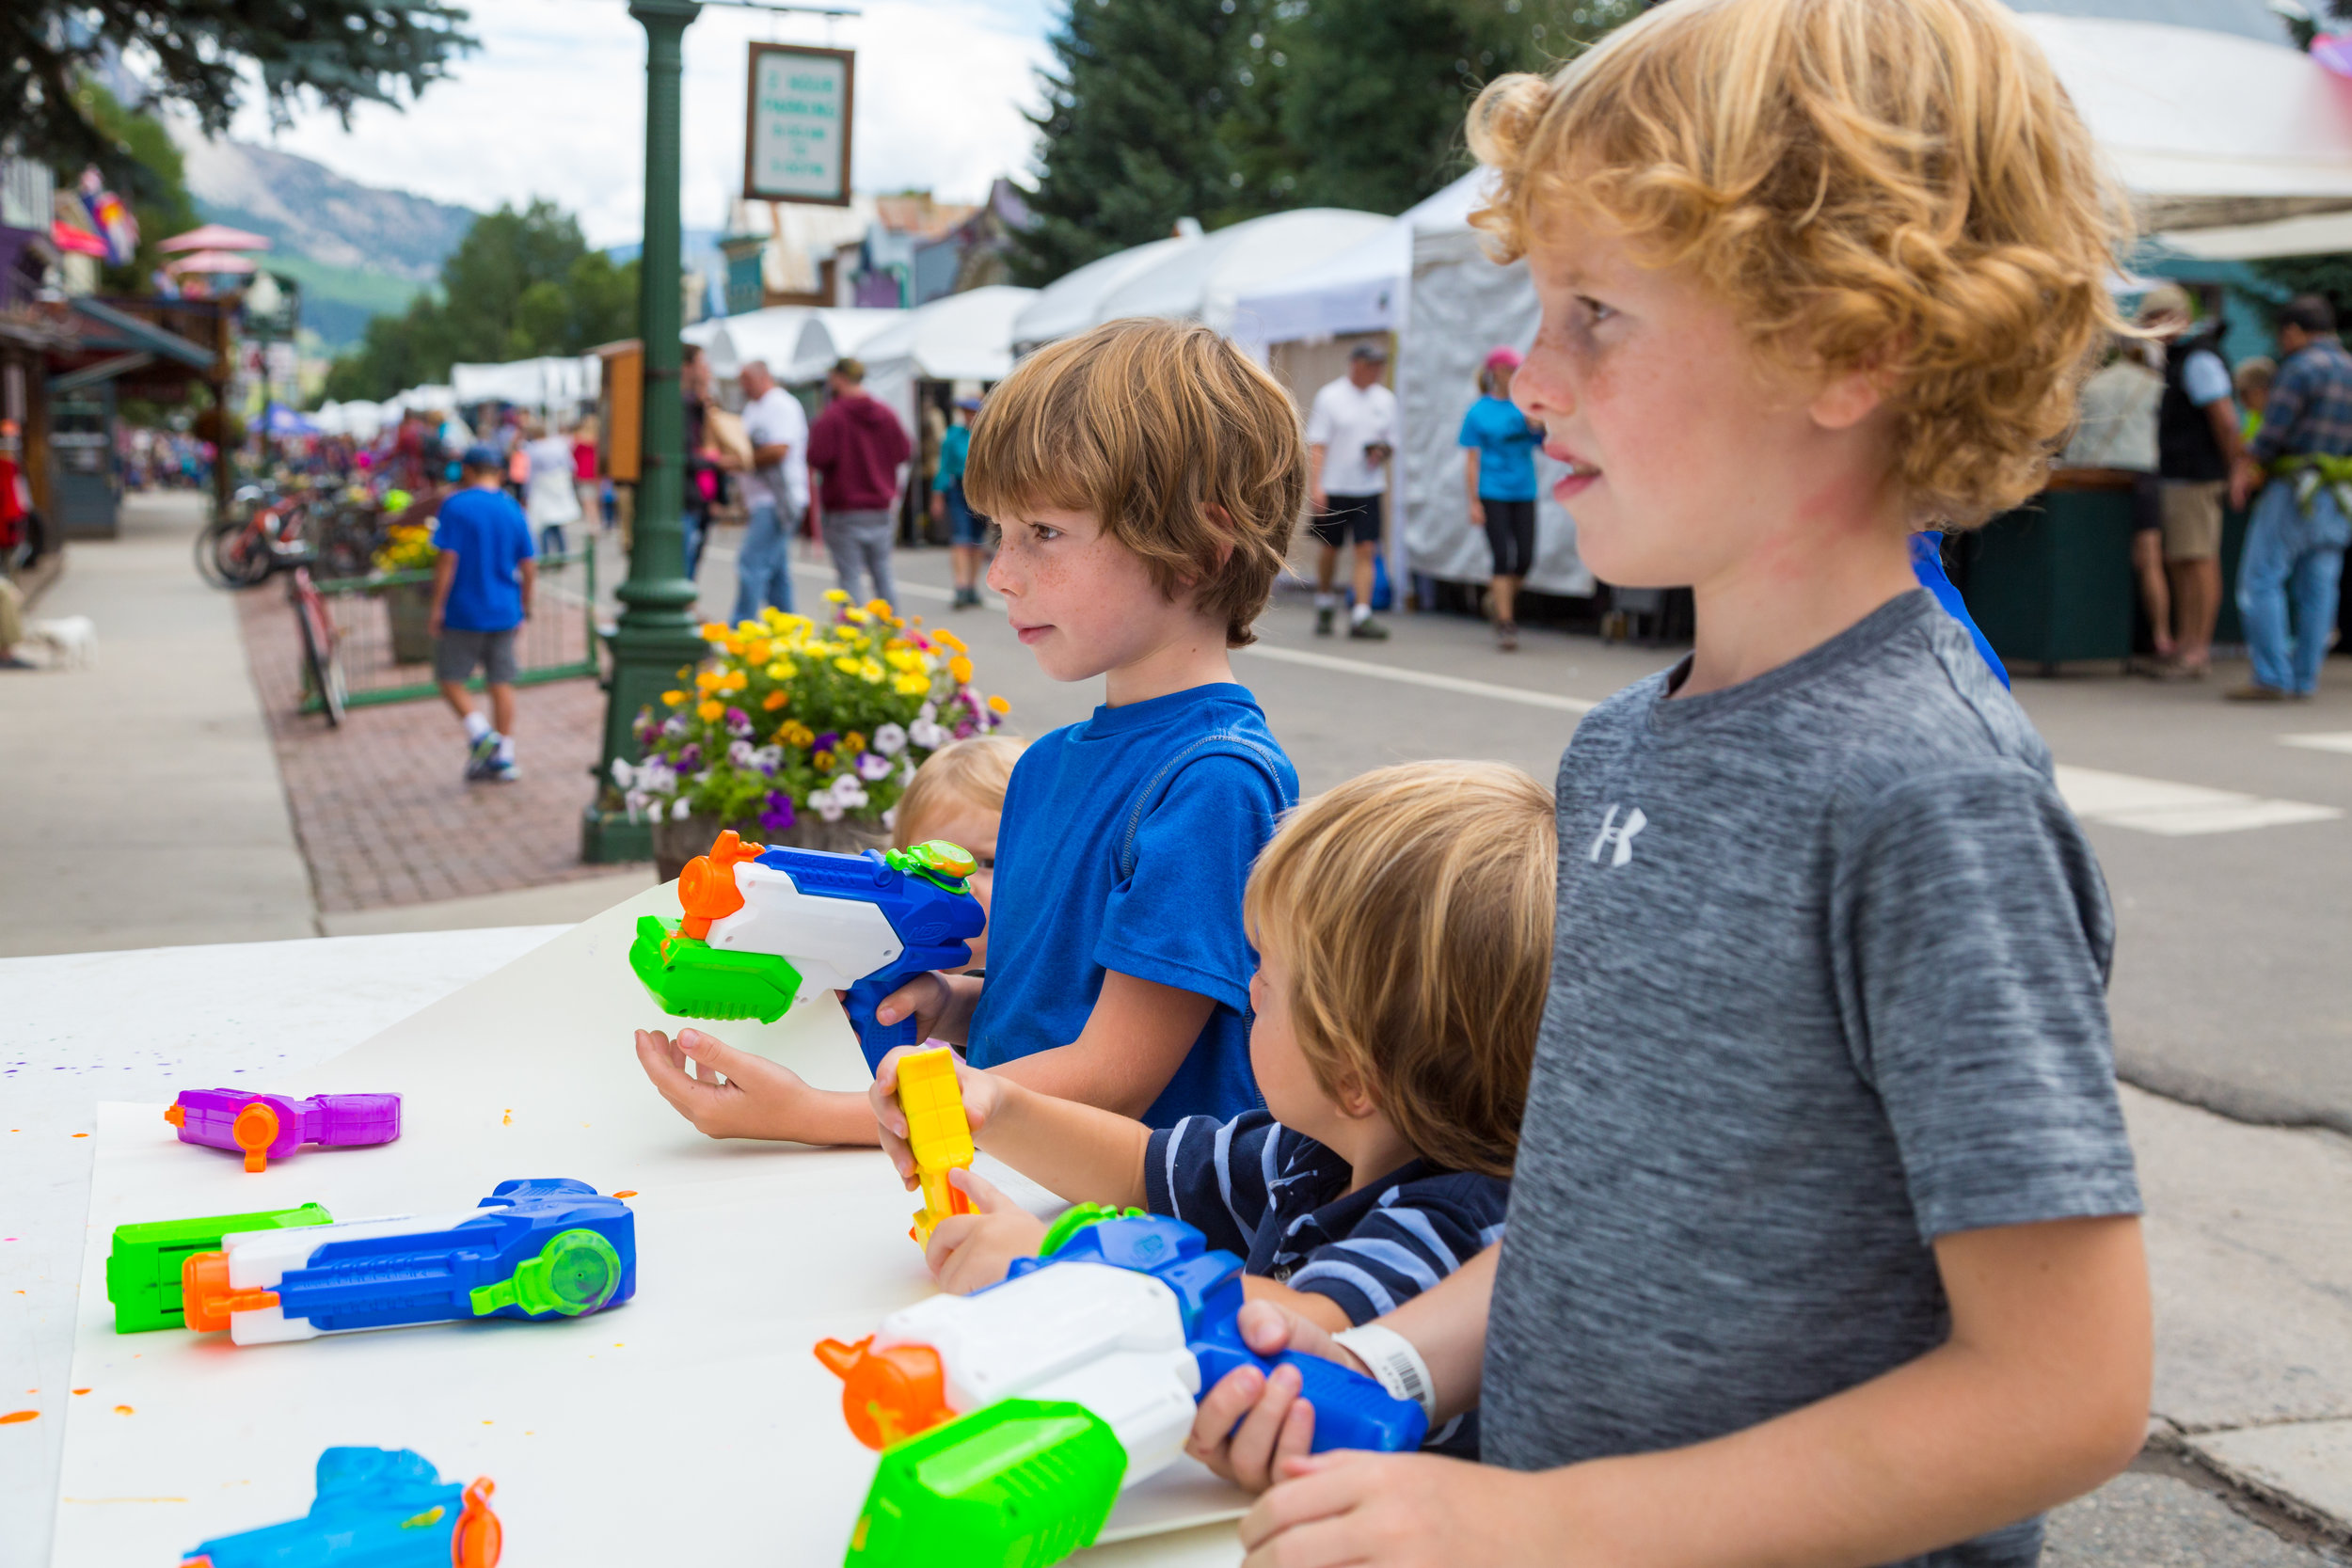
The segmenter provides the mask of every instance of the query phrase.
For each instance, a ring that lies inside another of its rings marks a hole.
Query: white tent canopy
[[[599,386],[600,361],[595,357],[547,356],[496,364],[453,363],[451,372],[451,388],[454,404],[467,405],[487,402],[501,402],[546,411],[577,407],[596,400]]]
[[[867,364],[867,391],[893,408],[912,434],[915,427],[915,387],[920,380],[997,382],[1011,372],[1014,319],[1039,295],[1035,290],[996,284],[946,296],[910,311],[893,312],[900,319],[865,342],[858,354]]]
[[[796,352],[803,328],[814,311],[811,307],[773,307],[703,323],[682,334],[687,341],[700,343],[710,362],[714,375],[722,380],[735,380],[743,363],[760,359],[780,378]],[[698,327],[709,329],[697,338]]]
[[[2268,223],[2304,214],[2352,209],[2352,85],[2296,50],[2227,33],[2154,23],[2031,13],[2018,19],[2044,50],[2148,230],[2169,230]]]
[[[804,385],[821,380],[837,358],[860,355],[866,343],[882,332],[906,320],[911,312],[901,309],[853,308],[828,308],[809,310],[792,351],[784,364],[771,359],[771,370],[787,385]]]
[[[1102,321],[1100,308],[1104,298],[1140,274],[1159,264],[1176,250],[1202,241],[1197,225],[1189,225],[1175,235],[1111,254],[1075,269],[1043,289],[1016,319],[1013,330],[1014,346],[1021,352],[1083,331]]]
[[[1467,227],[1469,215],[1482,204],[1490,175],[1475,168],[1391,220],[1376,232],[1316,263],[1280,277],[1237,298],[1233,336],[1251,346],[1357,333],[1398,330],[1404,319],[1414,234],[1423,230],[1457,230]]]
[[[1372,236],[1391,222],[1384,215],[1343,209],[1310,208],[1266,214],[1209,233],[1200,243],[1182,246],[1105,293],[1096,309],[1098,322],[1130,316],[1196,318],[1221,333],[1234,330],[1240,295],[1319,262]]]
[[[327,402],[310,416],[324,435],[347,436],[361,441],[373,440],[387,421],[386,406],[360,400],[344,402]]]

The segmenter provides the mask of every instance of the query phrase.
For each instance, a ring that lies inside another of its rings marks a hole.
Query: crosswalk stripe
[[[2167,836],[2187,836],[2329,820],[2344,815],[2339,808],[2254,797],[2248,794],[2060,764],[2056,769],[2057,783],[2064,799],[2078,816],[2091,821]]]
[[[2352,754],[2352,731],[2343,732],[2290,734],[2278,736],[2280,743],[2290,746],[2317,751]]]
[[[1307,651],[1258,643],[1237,651],[1245,655],[1308,667],[1333,671],[1402,684],[1469,694],[1521,705],[1581,715],[1598,705],[1596,701]]]

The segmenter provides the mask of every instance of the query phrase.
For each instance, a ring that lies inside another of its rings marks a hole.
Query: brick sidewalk
[[[330,729],[322,716],[301,714],[300,641],[281,578],[237,595],[239,617],[251,674],[267,718],[298,841],[310,871],[319,911],[329,913],[484,895],[612,875],[628,867],[580,863],[580,815],[590,800],[604,709],[603,692],[585,677],[518,689],[516,745],[523,778],[511,784],[466,784],[463,733],[439,698],[349,710],[341,729]]]

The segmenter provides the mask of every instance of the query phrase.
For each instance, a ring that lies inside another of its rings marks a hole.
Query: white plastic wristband
[[[1333,1335],[1332,1339],[1357,1356],[1391,1396],[1417,1403],[1434,1429],[1437,1421],[1434,1387],[1425,1362],[1417,1348],[1401,1334],[1375,1323],[1357,1326]]]

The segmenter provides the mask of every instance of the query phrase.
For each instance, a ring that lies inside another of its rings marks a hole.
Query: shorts
[[[2153,473],[2135,472],[2132,477],[2132,514],[2135,533],[2161,531],[2163,514],[2162,492],[2164,483]]]
[[[1493,575],[1497,577],[1525,578],[1534,564],[1535,543],[1535,500],[1481,498],[1486,531],[1493,557]]]
[[[2223,503],[2226,482],[2164,481],[2161,491],[2163,551],[2166,562],[2218,559],[2223,523]]]
[[[945,507],[950,528],[952,545],[976,547],[983,544],[990,522],[971,510],[961,481],[953,481],[943,493]]]
[[[437,682],[465,682],[479,667],[484,669],[488,686],[512,686],[516,679],[516,643],[518,626],[498,631],[479,631],[444,626],[436,640],[434,660]]]
[[[1381,541],[1383,527],[1381,493],[1358,496],[1327,495],[1327,511],[1309,519],[1309,528],[1325,546],[1336,548],[1351,540],[1358,545],[1376,545]]]

